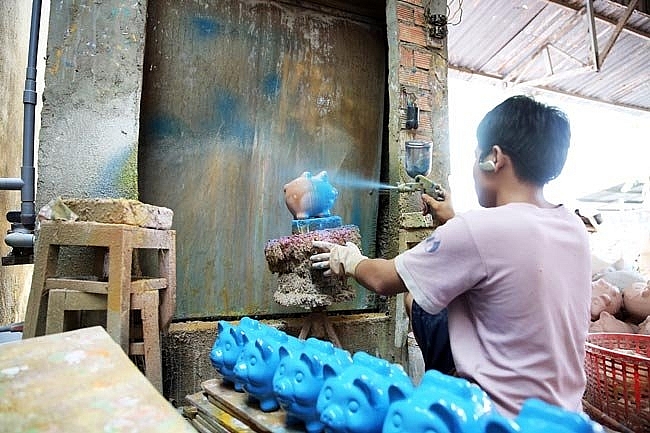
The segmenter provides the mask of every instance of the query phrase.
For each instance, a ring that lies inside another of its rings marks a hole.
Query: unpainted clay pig
[[[623,296],[621,290],[616,286],[601,278],[596,281],[592,282],[591,313],[591,319],[596,321],[599,317],[601,312],[605,311],[613,315],[617,314],[620,310],[623,304]]]
[[[325,381],[324,368],[326,364],[337,375],[352,364],[352,358],[349,352],[335,347],[332,343],[314,338],[308,338],[301,349],[291,352],[280,346],[280,353],[281,360],[273,378],[274,391],[281,408],[285,410],[287,424],[295,424],[302,423],[308,433],[320,433],[325,428],[320,419],[320,414],[316,408],[317,398]]]
[[[650,315],[650,281],[646,283],[637,282],[623,289],[623,301],[625,309],[630,315],[632,320],[636,323],[643,320]]]
[[[279,405],[273,389],[273,378],[280,361],[280,348],[284,347],[288,352],[299,350],[304,342],[277,329],[270,327],[271,329],[245,344],[233,369],[236,381],[243,384],[244,391],[259,402],[260,409],[264,412],[270,412],[279,409]]]
[[[479,430],[487,433],[581,433],[603,433],[604,429],[601,425],[593,421],[584,412],[572,412],[545,402],[539,399],[533,398],[529,398],[524,402],[521,410],[515,419],[511,420],[500,417],[495,417],[487,422],[485,430]]]
[[[325,366],[324,372],[327,378],[319,394],[316,407],[320,414],[320,419],[328,433],[373,433],[380,432],[388,409],[391,403],[405,398],[411,394],[414,388],[410,378],[398,364],[391,364],[387,361],[361,351],[355,353],[353,357],[353,364],[337,375]]]
[[[597,321],[590,323],[589,332],[594,333],[599,332],[622,333],[637,333],[637,328],[633,325],[617,319],[612,315],[605,311],[602,311]]]
[[[284,185],[285,203],[295,219],[303,219],[315,217],[325,217],[330,216],[330,211],[333,206],[338,195],[338,191],[329,183],[327,172],[322,171],[313,177],[310,171],[305,171],[297,178]]]
[[[428,370],[424,375],[421,382],[411,395],[405,399],[396,401],[390,405],[383,426],[382,433],[408,433],[447,432],[464,433],[483,432],[485,424],[488,420],[488,415],[496,415],[496,410],[486,393],[478,386],[464,379],[447,375],[435,370]]]
[[[644,335],[650,335],[650,314],[645,320],[638,325],[639,326],[638,333]]]

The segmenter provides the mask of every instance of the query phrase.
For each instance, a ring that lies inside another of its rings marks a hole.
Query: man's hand
[[[429,195],[424,193],[422,194],[423,210],[423,215],[430,214],[442,224],[455,216],[455,212],[452,205],[450,192],[443,189],[444,199],[440,201]]]
[[[362,254],[357,246],[351,242],[347,242],[345,246],[325,241],[312,241],[312,245],[316,248],[325,252],[317,254],[311,256],[312,268],[317,269],[325,269],[324,276],[329,276],[333,274],[339,276],[350,276],[354,277],[356,268],[359,262],[369,258]]]

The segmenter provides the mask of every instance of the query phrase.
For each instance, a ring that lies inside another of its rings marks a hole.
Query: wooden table
[[[23,433],[91,433],[96,432],[127,433],[197,433],[188,422],[151,384],[106,332],[102,327],[90,327],[67,332],[0,344],[0,432]]]

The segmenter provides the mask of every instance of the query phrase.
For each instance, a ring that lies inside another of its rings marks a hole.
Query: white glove
[[[311,268],[318,269],[327,269],[322,275],[327,276],[333,275],[342,276],[346,275],[354,277],[356,268],[359,262],[368,258],[362,254],[357,246],[351,242],[347,242],[345,246],[325,241],[312,241],[312,245],[316,248],[327,251],[326,252],[313,255],[309,258],[313,263]]]

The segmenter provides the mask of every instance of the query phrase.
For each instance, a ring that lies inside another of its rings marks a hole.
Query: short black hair
[[[538,185],[543,185],[560,175],[566,161],[571,136],[569,120],[566,114],[556,107],[549,106],[523,95],[517,95],[507,99],[488,112],[481,121],[477,129],[478,148],[481,160],[489,153],[494,145],[498,145],[512,160],[515,173],[521,180]]]

